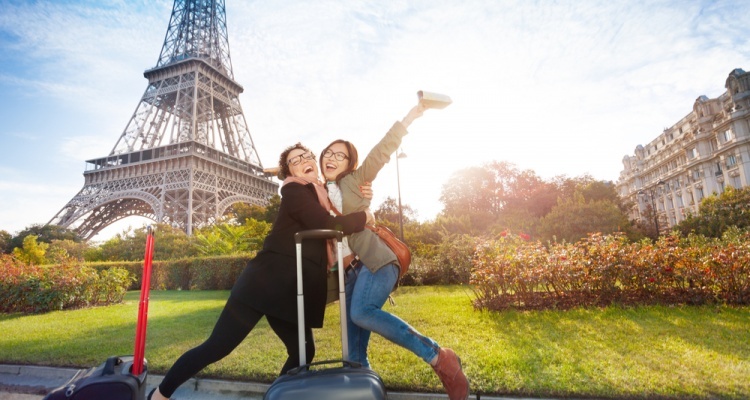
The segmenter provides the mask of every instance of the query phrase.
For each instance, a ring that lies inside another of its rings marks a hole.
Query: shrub
[[[477,239],[472,236],[464,234],[455,234],[444,237],[440,243],[432,247],[429,253],[422,255],[415,255],[408,272],[402,279],[401,284],[406,285],[468,284],[473,264],[472,260],[474,255]]]
[[[538,243],[528,243],[513,235],[483,242],[477,247],[471,279],[477,296],[475,307],[496,310],[510,308],[532,309],[547,308],[568,308],[578,306],[604,306],[612,304],[703,304],[719,302],[729,304],[750,304],[750,233],[733,228],[727,231],[721,239],[712,239],[694,235],[683,238],[676,233],[660,237],[655,244],[648,239],[630,244],[622,234],[604,235],[594,234],[573,244],[552,244],[547,248]]]
[[[0,311],[6,313],[13,312],[36,313],[110,303],[120,301],[132,280],[132,276],[122,269],[115,269],[100,274],[93,268],[80,264],[69,259],[58,265],[47,265],[41,266],[26,264],[10,256],[0,254],[0,264],[2,268],[0,274]]]

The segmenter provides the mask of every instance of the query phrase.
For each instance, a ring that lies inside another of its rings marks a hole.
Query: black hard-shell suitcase
[[[112,356],[99,366],[80,371],[64,385],[53,390],[45,396],[43,400],[145,400],[146,381],[148,373],[146,360],[144,356],[150,282],[154,247],[153,230],[149,226],[144,261],[144,270],[142,278],[141,292],[136,329],[135,348],[133,356]]]
[[[309,230],[295,233],[297,260],[297,298],[299,333],[300,359],[301,366],[276,379],[264,395],[264,400],[378,400],[387,399],[387,394],[383,381],[376,372],[357,363],[348,361],[348,343],[343,260],[342,255],[342,232],[333,230]],[[301,246],[303,239],[335,238],[337,240],[339,273],[339,298],[341,318],[342,344],[342,360],[321,361],[307,364],[304,340],[304,301],[302,285],[302,267]],[[339,366],[327,368],[321,368],[328,364]]]

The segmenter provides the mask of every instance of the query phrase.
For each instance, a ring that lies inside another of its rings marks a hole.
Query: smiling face
[[[300,177],[304,177],[313,181],[318,180],[319,176],[318,166],[317,165],[314,154],[308,151],[301,149],[293,149],[287,156],[286,160],[291,176]]]
[[[334,181],[339,174],[348,170],[350,163],[350,155],[347,146],[343,143],[335,142],[326,149],[321,157],[321,167],[326,181]]]

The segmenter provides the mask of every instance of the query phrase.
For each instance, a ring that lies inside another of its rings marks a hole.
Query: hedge
[[[0,313],[37,313],[121,302],[134,277],[125,270],[118,267],[99,272],[95,269],[71,260],[66,261],[58,265],[46,265],[40,266],[26,264],[9,255],[0,254]]]
[[[476,295],[475,306],[480,309],[499,310],[512,308],[521,309],[562,309],[581,306],[605,306],[615,304],[704,304],[717,303],[733,305],[750,305],[750,233],[731,229],[720,240],[694,235],[683,238],[676,233],[660,237],[656,244],[648,240],[630,244],[622,234],[607,235],[593,234],[587,238],[572,244],[563,243],[545,246],[538,242],[529,242],[513,235],[481,242],[477,247],[471,279]]]
[[[227,290],[231,288],[247,263],[255,256],[254,252],[249,254],[185,258],[175,260],[153,261],[152,266],[151,288],[158,290]],[[140,262],[103,262],[87,263],[88,266],[100,271],[112,268],[121,268],[130,272],[135,278],[133,283],[130,287],[131,291],[140,289],[144,263]]]

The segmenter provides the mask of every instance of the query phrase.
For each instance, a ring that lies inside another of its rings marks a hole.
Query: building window
[[[728,155],[726,158],[726,164],[727,168],[730,168],[736,165],[736,159],[735,155]]]
[[[732,140],[732,134],[731,130],[725,130],[727,131],[723,131],[721,134],[722,143],[725,143],[731,140]]]
[[[697,202],[700,202],[704,197],[704,193],[702,188],[696,188],[696,198]]]
[[[691,147],[693,148],[688,149],[686,155],[689,160],[692,160],[698,157],[698,153],[696,148],[695,147]]]

